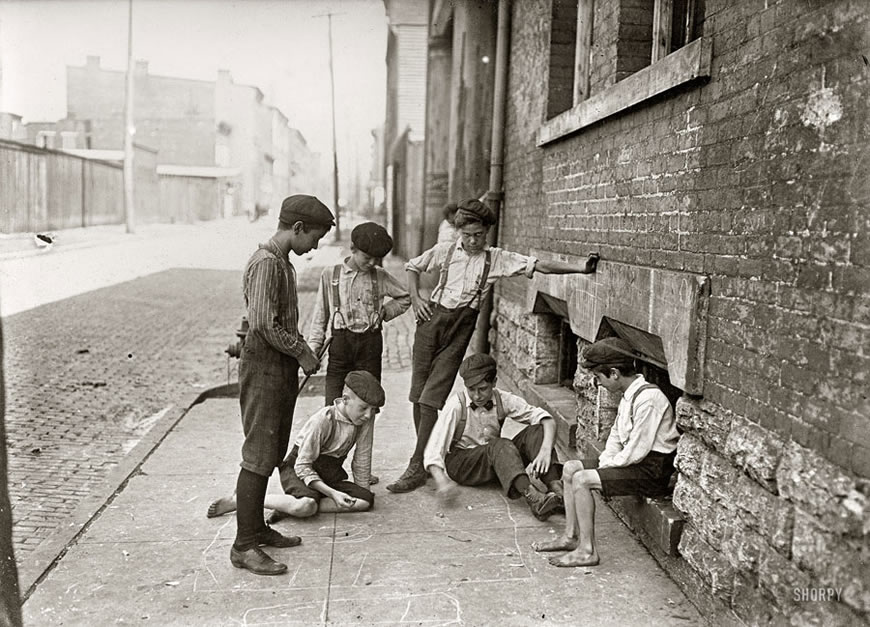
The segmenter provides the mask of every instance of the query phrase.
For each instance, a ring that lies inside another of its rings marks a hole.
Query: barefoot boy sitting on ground
[[[368,510],[373,505],[374,495],[368,488],[371,469],[374,415],[385,402],[384,390],[374,376],[366,371],[352,371],[346,376],[343,395],[330,406],[322,409],[312,415],[302,428],[291,451],[279,467],[281,481],[285,494],[266,494],[264,507],[273,510],[272,523],[287,516],[308,517],[319,512],[356,512]],[[235,511],[236,501],[234,496],[219,498],[209,506],[207,514],[209,518]],[[350,449],[355,447],[351,466],[354,482],[347,481],[348,477],[342,465]]]
[[[473,354],[464,360],[458,369],[466,387],[449,398],[435,425],[424,453],[424,466],[435,480],[439,494],[446,500],[451,500],[457,484],[475,486],[498,480],[505,495],[512,499],[524,496],[534,516],[543,521],[562,506],[560,472],[553,449],[556,427],[554,420],[545,410],[530,405],[521,397],[495,388],[497,370],[495,361],[489,354]],[[501,431],[507,417],[527,426],[512,439],[501,437]],[[546,494],[530,483],[530,476],[538,478],[549,488]]]
[[[585,351],[581,366],[591,370],[598,385],[614,393],[622,394],[616,418],[596,467],[594,460],[567,461],[562,473],[566,514],[566,526],[562,536],[551,541],[532,543],[536,551],[570,551],[564,555],[549,560],[552,565],[564,567],[597,565],[599,561],[594,535],[595,502],[591,490],[600,490],[605,497],[625,495],[658,496],[667,493],[669,481],[674,469],[673,464],[679,434],[676,429],[673,409],[665,395],[657,386],[647,383],[642,375],[637,372],[634,355],[630,345],[620,338],[607,338],[594,343]]]

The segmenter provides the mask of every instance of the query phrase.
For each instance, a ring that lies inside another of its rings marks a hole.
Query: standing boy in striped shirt
[[[413,417],[417,435],[416,445],[407,468],[397,481],[386,488],[394,493],[409,492],[424,484],[428,475],[423,466],[423,454],[438,415],[450,392],[474,330],[481,303],[499,278],[524,275],[530,279],[535,272],[562,274],[571,273],[594,273],[597,266],[598,254],[590,254],[583,267],[556,261],[545,261],[487,245],[486,238],[490,228],[496,221],[493,211],[481,201],[472,199],[460,203],[453,222],[460,236],[457,241],[437,244],[406,264],[411,300],[418,323],[414,339],[412,380],[409,399],[413,404]],[[418,285],[419,274],[435,269],[440,270],[440,279],[428,303],[421,298]]]
[[[239,373],[240,404],[244,436],[241,467],[237,482],[237,532],[230,554],[231,564],[260,575],[275,575],[287,572],[287,566],[276,561],[260,549],[261,545],[283,548],[299,545],[301,538],[284,536],[266,525],[262,514],[269,476],[286,454],[298,390],[298,371],[300,366],[307,375],[317,372],[319,361],[298,330],[298,302],[295,271],[289,260],[289,251],[302,255],[317,247],[319,241],[334,224],[334,217],[327,207],[313,196],[293,195],[283,201],[276,233],[251,256],[244,271],[243,284],[249,327],[240,358]]]

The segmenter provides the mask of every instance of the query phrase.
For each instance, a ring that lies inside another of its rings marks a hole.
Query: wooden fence
[[[31,232],[118,223],[123,222],[123,171],[121,166],[113,163],[88,159],[61,152],[0,139],[0,233]]]

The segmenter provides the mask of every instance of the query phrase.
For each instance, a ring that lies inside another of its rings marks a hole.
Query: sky
[[[301,130],[313,150],[331,154],[328,19],[321,16],[331,11],[335,76],[337,132],[341,162],[352,152],[367,159],[371,142],[370,130],[383,122],[385,113],[385,63],[387,24],[383,0],[133,0],[133,57],[148,61],[150,74],[215,81],[218,69],[229,69],[235,83],[258,86],[264,93],[266,101],[282,110],[295,128]],[[66,116],[66,65],[83,66],[88,55],[100,56],[102,68],[124,71],[127,60],[128,0],[0,0],[0,111],[18,113],[27,121],[53,121]]]

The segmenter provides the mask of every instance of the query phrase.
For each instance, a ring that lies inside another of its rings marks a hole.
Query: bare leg
[[[354,504],[348,508],[340,508],[336,506],[333,500],[329,498],[325,498],[320,501],[319,510],[320,512],[329,513],[340,513],[361,512],[368,511],[371,505],[368,501],[357,498],[354,499]]]
[[[576,518],[579,533],[576,548],[560,557],[549,560],[552,565],[563,567],[592,566],[599,564],[599,557],[595,548],[594,525],[595,503],[592,490],[601,488],[601,482],[597,470],[583,470],[574,474],[572,484],[573,499]]]
[[[573,482],[575,474],[583,471],[582,463],[576,460],[570,460],[565,463],[562,474],[566,520],[566,524],[562,535],[552,540],[532,543],[532,548],[539,552],[571,550],[577,548],[577,525],[574,501],[574,493]]]
[[[314,499],[306,497],[298,498],[285,494],[267,494],[264,501],[264,508],[271,509],[296,518],[304,518],[312,516],[318,512],[318,503]]]
[[[207,510],[207,518],[214,518],[235,511],[237,504],[235,491],[233,494],[229,496],[219,498],[210,503]]]

